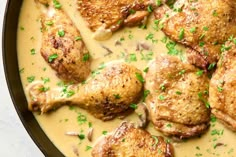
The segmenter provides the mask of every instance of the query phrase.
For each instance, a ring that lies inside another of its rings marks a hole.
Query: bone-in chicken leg
[[[69,82],[80,82],[85,80],[88,76],[90,72],[90,64],[89,53],[83,41],[80,33],[71,20],[60,7],[55,8],[55,6],[49,3],[49,7],[46,10],[42,8],[41,22],[42,28],[42,39],[41,54],[45,60],[51,67],[51,68],[55,70],[58,77],[63,80]],[[39,0],[39,2],[44,4],[48,4],[48,0]]]
[[[124,63],[113,63],[112,65],[108,65],[102,72],[89,80],[84,84],[80,86],[78,85],[71,85],[66,88],[52,89],[48,91],[44,92],[41,89],[43,88],[43,84],[39,83],[32,85],[29,89],[29,93],[31,100],[29,104],[29,109],[33,111],[39,110],[43,113],[58,107],[62,105],[76,105],[87,110],[96,117],[103,120],[108,120],[113,118],[117,115],[123,112],[128,110],[130,105],[137,102],[141,96],[142,92],[142,82],[139,81],[139,77],[141,76],[141,71],[135,67]],[[68,97],[68,91],[70,94]],[[71,96],[71,93],[75,94]]]

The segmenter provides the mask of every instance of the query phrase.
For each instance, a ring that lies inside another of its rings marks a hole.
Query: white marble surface
[[[2,38],[0,40],[0,156],[3,157],[42,157],[44,156],[37,147],[27,133],[22,124],[13,106],[7,87],[4,74],[2,59]],[[2,37],[2,28],[4,13],[7,0],[0,0],[0,29],[1,35],[0,37]]]

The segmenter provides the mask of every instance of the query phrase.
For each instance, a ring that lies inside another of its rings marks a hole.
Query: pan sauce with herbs
[[[109,40],[103,41],[97,41],[92,38],[92,34],[86,26],[84,21],[80,16],[77,10],[75,0],[69,2],[65,0],[60,0],[64,10],[69,16],[80,31],[92,58],[92,75],[98,74],[100,69],[104,68],[104,64],[111,61],[120,60],[128,63],[134,65],[141,70],[145,70],[152,59],[159,54],[169,52],[165,45],[172,44],[158,28],[158,24],[151,15],[148,22],[147,29],[137,28],[139,27],[129,28],[125,28],[115,33]],[[52,113],[40,115],[34,114],[42,128],[51,140],[65,156],[76,156],[77,150],[81,156],[90,156],[92,147],[97,138],[104,135],[118,127],[123,120],[117,118],[111,121],[104,122],[95,118],[82,109],[75,107],[64,106]],[[24,0],[21,12],[18,30],[18,54],[19,66],[21,77],[25,91],[28,94],[26,86],[35,81],[39,80],[45,82],[45,87],[52,88],[62,84],[60,80],[56,77],[55,73],[48,65],[40,55],[41,39],[42,35],[40,29],[41,25],[40,20],[40,11],[33,0]],[[191,139],[178,143],[173,143],[175,152],[175,156],[179,157],[202,156],[206,156],[210,157],[217,156],[232,157],[236,156],[236,151],[234,147],[234,140],[236,136],[234,133],[218,123],[216,119],[212,116],[211,121],[211,126],[207,133],[198,138]],[[147,129],[152,135],[161,135],[154,128],[150,122]],[[181,47],[176,46],[175,49],[179,52],[178,55],[184,60],[184,56],[181,52],[185,50]],[[89,128],[93,128],[92,143],[87,139]],[[134,113],[124,119],[135,121],[137,120],[137,115]],[[76,133],[76,136],[69,136],[65,134]],[[171,142],[173,140],[166,138]]]

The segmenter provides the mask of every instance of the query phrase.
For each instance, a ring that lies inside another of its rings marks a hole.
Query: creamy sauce
[[[150,59],[154,59],[157,54],[167,52],[165,40],[163,33],[154,29],[155,25],[152,15],[149,19],[147,29],[141,29],[137,27],[133,28],[126,28],[114,33],[110,39],[105,41],[97,41],[91,38],[93,35],[86,25],[76,9],[76,0],[69,1],[67,0],[59,0],[65,11],[73,21],[81,33],[84,41],[89,50],[93,60],[91,69],[96,70],[98,66],[104,63],[117,60],[128,62],[143,70],[148,66]],[[96,119],[84,110],[76,107],[72,108],[65,106],[49,114],[45,114],[41,115],[35,114],[35,116],[40,125],[50,139],[63,154],[71,157],[76,156],[73,149],[78,149],[80,156],[85,157],[91,156],[91,148],[98,137],[102,136],[106,131],[109,132],[118,127],[122,120],[118,119],[106,122]],[[49,67],[40,54],[41,38],[40,25],[40,10],[33,0],[24,0],[20,16],[20,18],[17,42],[18,46],[18,53],[19,67],[22,81],[27,96],[26,88],[29,82],[48,78],[51,80],[45,84],[51,88],[57,87],[57,83],[60,81],[56,76],[54,71]],[[213,157],[217,156],[232,157],[236,156],[235,144],[236,134],[226,128],[217,122],[211,122],[212,126],[202,137],[198,138],[190,139],[186,141],[178,143],[173,142],[176,157],[195,157],[202,156]],[[90,123],[94,129],[93,138],[92,142],[90,142],[86,139]],[[85,139],[81,139],[76,136],[69,136],[64,134],[69,131],[73,131],[85,135]],[[158,131],[154,130],[153,125],[150,123],[147,130],[152,134],[157,135],[161,135]],[[150,49],[149,50],[137,51],[137,45],[141,45],[143,44]],[[135,113],[125,118],[125,120],[132,121],[137,118]],[[78,115],[85,115],[87,119],[84,123],[78,120]],[[224,145],[214,147],[221,142]],[[113,52],[109,53],[105,48],[107,48]],[[220,135],[213,135],[215,131]],[[179,47],[178,47],[178,49],[184,49]]]

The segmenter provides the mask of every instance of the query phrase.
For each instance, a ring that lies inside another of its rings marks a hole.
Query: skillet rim
[[[7,0],[4,16],[3,22],[2,33],[2,55],[5,77],[10,95],[14,106],[17,113],[24,127],[34,142],[45,156],[50,157],[64,157],[64,156],[49,139],[40,126],[33,115],[28,109],[27,101],[25,96],[18,69],[19,69],[17,57],[17,32],[20,12],[23,0]]]

